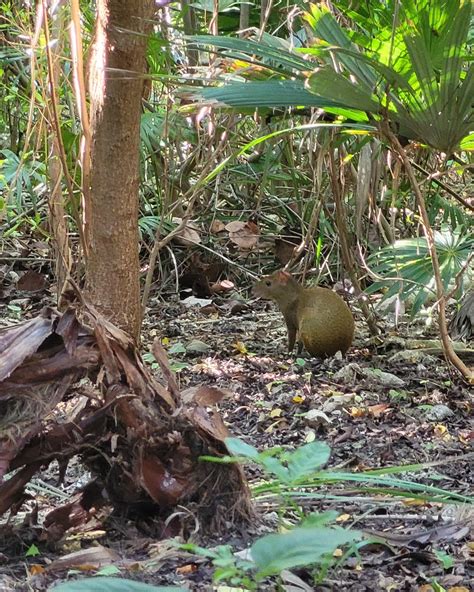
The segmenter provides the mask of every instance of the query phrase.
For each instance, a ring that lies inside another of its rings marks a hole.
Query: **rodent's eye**
[[[266,286],[269,287],[271,286],[271,281],[269,280],[268,279],[265,283]]]

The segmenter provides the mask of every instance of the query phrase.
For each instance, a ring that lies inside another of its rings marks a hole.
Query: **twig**
[[[435,182],[437,185],[443,189],[453,197],[460,203],[465,207],[474,213],[474,206],[470,204],[459,195],[448,185],[436,177],[435,174],[431,174],[415,162],[410,160],[411,165],[420,172],[427,176],[427,180]]]

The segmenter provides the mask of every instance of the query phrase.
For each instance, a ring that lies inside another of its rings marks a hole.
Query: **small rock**
[[[428,411],[426,416],[428,420],[433,421],[442,421],[450,417],[454,416],[454,412],[447,406],[442,404],[437,404],[432,407]]]
[[[311,409],[306,413],[304,415],[304,420],[306,424],[310,427],[317,427],[321,424],[326,423],[331,423],[331,421],[327,415],[324,412],[317,409]]]
[[[349,363],[334,374],[334,378],[337,382],[341,382],[345,384],[353,384],[357,377],[357,373],[361,371],[361,367],[356,363]]]
[[[189,353],[206,353],[211,349],[209,345],[199,340],[193,340],[186,345],[186,351]]]
[[[435,357],[428,354],[420,350],[405,350],[394,353],[388,360],[389,363],[405,363],[414,364],[421,363],[430,365],[433,364],[433,365],[437,363],[437,359]]]
[[[348,394],[331,396],[323,403],[322,408],[323,412],[328,413],[332,413],[339,409],[342,409],[345,405],[350,403],[354,398],[355,394],[352,393]]]
[[[405,381],[394,375],[394,374],[371,368],[366,368],[361,371],[369,386],[375,386],[379,385],[388,388],[399,388],[405,386]]]
[[[203,307],[212,304],[212,300],[203,298],[197,298],[193,296],[190,296],[182,300],[182,304],[188,308],[191,307],[196,306]]]
[[[393,374],[373,368],[363,368],[355,363],[350,363],[339,371],[334,374],[334,379],[346,384],[353,384],[357,381],[360,385],[360,375],[364,380],[364,385],[367,387],[373,387],[380,386],[388,388],[399,388],[405,385],[404,381]]]

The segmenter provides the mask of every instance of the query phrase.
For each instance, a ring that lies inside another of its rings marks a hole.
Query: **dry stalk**
[[[444,354],[448,362],[455,366],[463,376],[469,383],[474,384],[474,371],[468,368],[455,352],[450,338],[448,332],[446,317],[446,305],[447,297],[444,288],[440,270],[438,257],[434,240],[434,234],[429,219],[424,198],[416,178],[413,167],[404,149],[386,121],[383,121],[380,125],[381,131],[389,142],[392,148],[402,162],[415,195],[421,218],[423,230],[427,243],[428,249],[431,259],[436,287],[439,331],[443,348]]]
[[[51,100],[52,121],[50,122],[55,132],[58,149],[58,153],[60,160],[73,215],[77,226],[82,249],[84,249],[86,244],[80,217],[79,209],[74,196],[73,187],[73,181],[69,173],[65,148],[62,139],[60,120],[59,113],[57,90],[55,86],[54,67],[53,58],[51,48],[47,1],[42,0],[43,26],[45,37],[45,42],[49,79],[49,89]]]
[[[350,245],[349,232],[347,225],[347,216],[344,205],[339,177],[337,171],[334,155],[334,151],[330,149],[329,153],[331,182],[336,209],[335,219],[341,246],[341,251],[343,262],[352,283],[359,305],[366,320],[368,328],[373,336],[378,335],[379,331],[373,314],[368,305],[358,279],[356,271],[356,263],[354,259]]]
[[[182,197],[181,202],[189,197],[189,201],[181,221],[179,225],[165,237],[160,238],[161,227],[158,227],[155,237],[154,244],[150,254],[149,264],[145,281],[141,305],[143,314],[144,313],[149,297],[150,292],[157,259],[159,252],[163,248],[186,227],[192,215],[197,198],[199,197],[201,188],[213,165],[213,159],[209,159],[208,163],[204,167],[199,176],[196,182]],[[224,136],[219,143],[213,156],[217,157],[224,149],[228,138]]]
[[[84,72],[82,42],[81,19],[79,0],[71,0],[71,19],[69,29],[69,33],[72,61],[73,85],[82,133],[80,148],[80,159],[82,179],[81,185],[82,203],[82,213],[83,219],[81,226],[84,235],[87,235],[89,229],[86,224],[87,217],[90,210],[90,174],[91,162],[90,158],[92,137],[87,102],[87,97],[86,86],[84,78]],[[84,256],[87,260],[88,253],[87,251],[88,245],[85,240],[82,245],[84,252]]]
[[[57,292],[56,296],[58,305],[62,302],[64,292],[67,288],[67,279],[70,273],[72,265],[72,256],[70,247],[68,226],[61,184],[64,174],[61,164],[60,142],[59,137],[52,125],[46,140],[48,152],[48,163],[50,194],[49,198],[50,224],[54,239],[55,263],[55,272],[57,283]],[[60,64],[62,41],[60,34],[63,20],[61,13],[53,23],[53,35],[58,41],[57,45],[47,47],[48,55],[49,77],[50,83],[49,88],[59,88],[61,71]],[[51,107],[57,98],[50,94],[51,101],[47,103],[46,111],[50,122],[54,119]],[[45,30],[47,27],[47,20],[45,16]]]

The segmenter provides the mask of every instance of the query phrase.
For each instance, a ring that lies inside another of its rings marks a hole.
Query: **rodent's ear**
[[[291,276],[292,275],[287,272],[283,271],[279,271],[278,273],[277,271],[277,280],[281,283],[283,284],[287,284],[291,277]]]

